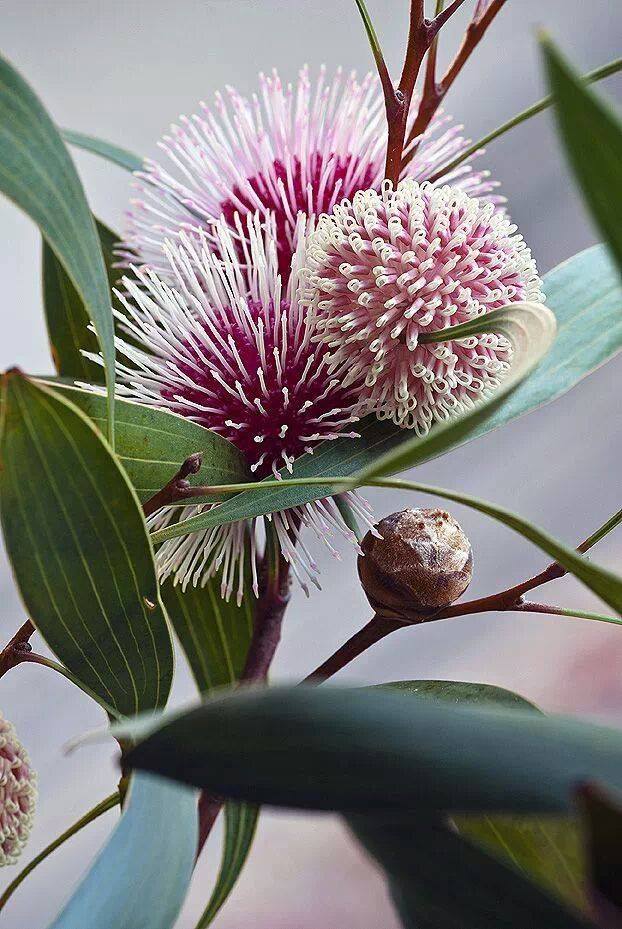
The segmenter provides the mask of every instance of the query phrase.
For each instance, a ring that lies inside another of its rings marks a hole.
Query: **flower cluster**
[[[413,141],[404,179],[395,191],[382,180],[386,139],[382,98],[376,78],[338,75],[328,83],[323,69],[314,88],[304,67],[295,86],[284,86],[276,72],[260,78],[260,92],[249,100],[228,88],[228,102],[217,94],[215,110],[182,119],[161,144],[173,167],[169,170],[150,160],[138,175],[139,197],[134,199],[121,256],[134,275],[125,277],[118,321],[126,336],[118,339],[120,395],[188,417],[227,438],[243,452],[257,478],[277,476],[322,441],[357,437],[353,424],[368,411],[423,434],[434,421],[463,410],[494,390],[510,362],[510,344],[491,334],[439,344],[420,344],[419,335],[462,322],[514,300],[539,298],[539,278],[528,250],[502,211],[487,173],[465,164],[433,185],[425,182],[467,146],[460,127],[438,114],[421,137]],[[184,585],[202,583],[222,569],[222,595],[242,597],[246,551],[250,552],[252,583],[257,593],[257,527],[253,519],[196,532],[166,542],[158,552],[160,574]],[[329,498],[270,516],[283,553],[305,589],[308,579],[317,584],[317,565],[300,535],[307,526],[336,553],[329,538],[336,532],[357,543],[335,502]],[[150,519],[154,529],[198,514],[214,503],[163,508]],[[347,501],[361,521],[371,526],[367,504],[352,493]]]
[[[122,328],[132,340],[118,339],[120,395],[185,416],[229,439],[243,452],[257,477],[278,476],[281,468],[291,469],[294,460],[323,441],[358,435],[350,426],[357,421],[361,384],[351,380],[345,388],[346,371],[328,364],[328,350],[316,343],[313,317],[305,312],[298,299],[300,270],[304,265],[304,216],[298,222],[290,275],[284,290],[278,270],[277,239],[274,221],[262,224],[257,214],[248,218],[244,226],[238,217],[233,233],[223,221],[211,227],[211,246],[201,229],[192,236],[182,233],[175,245],[167,243],[163,253],[168,265],[167,278],[176,280],[175,289],[150,269],[135,269],[135,278],[123,278],[125,291],[117,294],[126,311],[117,313]],[[228,597],[236,586],[239,599],[242,593],[245,543],[250,539],[253,586],[257,590],[254,523],[227,524],[166,542],[157,554],[162,578],[172,575],[183,584],[209,578],[222,566],[222,591]],[[305,576],[316,584],[317,566],[299,536],[305,525],[330,546],[330,536],[335,530],[356,543],[353,532],[346,526],[331,498],[272,515],[281,549],[305,587]],[[153,515],[151,526],[160,529],[179,516],[178,508],[168,507]],[[355,494],[348,494],[350,504],[367,523],[367,507]],[[207,505],[184,506],[182,520],[204,510]]]
[[[310,304],[323,344],[330,349],[330,370],[347,371],[344,386],[364,380],[368,409],[404,428],[413,428],[420,435],[426,434],[432,423],[471,408],[474,402],[491,394],[510,365],[511,345],[505,337],[489,334],[440,343],[420,343],[420,335],[469,321],[487,312],[519,300],[542,300],[541,282],[531,253],[506,216],[485,203],[449,186],[437,188],[406,179],[394,190],[388,182],[380,190],[360,191],[334,208],[332,214],[321,217],[308,249]]]
[[[209,237],[213,221],[222,217],[234,228],[236,215],[243,217],[258,211],[262,218],[275,217],[279,273],[286,279],[295,247],[295,233],[298,213],[311,217],[330,212],[342,198],[351,198],[358,190],[379,189],[384,175],[386,140],[384,104],[378,78],[369,73],[359,83],[354,72],[347,76],[339,69],[332,81],[328,81],[324,67],[313,87],[307,67],[302,68],[296,85],[284,85],[275,69],[270,76],[260,75],[259,93],[247,100],[232,88],[216,96],[214,110],[201,103],[201,113],[181,118],[160,144],[170,167],[148,160],[137,178],[138,196],[133,199],[122,255],[131,263],[141,261],[166,274],[168,269],[162,255],[162,241],[202,227]],[[417,181],[425,181],[468,147],[468,140],[461,136],[462,126],[451,123],[451,118],[438,112],[422,136],[412,142],[414,154],[403,173]],[[503,199],[493,194],[496,185],[485,171],[475,171],[467,164],[440,178],[438,184],[451,183],[475,197],[485,197],[496,203]]]
[[[0,713],[0,866],[15,864],[28,839],[32,825],[36,800],[36,776],[32,768],[27,754],[17,737],[14,727]]]

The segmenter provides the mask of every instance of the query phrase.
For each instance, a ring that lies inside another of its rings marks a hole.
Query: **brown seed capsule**
[[[472,575],[472,552],[469,540],[459,525],[447,511],[435,508],[417,509],[409,508],[382,519],[376,527],[382,538],[368,532],[361,544],[363,555],[358,557],[358,570],[362,586],[373,609],[379,615],[417,621],[454,602],[468,588]]]

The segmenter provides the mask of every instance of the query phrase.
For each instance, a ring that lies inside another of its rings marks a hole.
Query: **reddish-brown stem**
[[[290,598],[290,580],[289,565],[279,551],[277,563],[278,566],[264,594],[257,603],[254,632],[248,652],[244,669],[240,679],[243,683],[249,683],[265,681],[273,658],[280,640],[283,617]]]
[[[199,828],[197,852],[197,858],[202,850],[222,808],[224,802],[222,798],[205,791],[200,794],[198,806]]]
[[[0,654],[0,678],[9,670],[24,660],[24,655],[30,651],[31,647],[29,643],[30,638],[35,633],[35,628],[31,621],[27,620],[18,630]]]
[[[187,458],[182,464],[180,468],[170,481],[143,504],[143,512],[147,517],[162,507],[173,503],[181,499],[186,499],[194,495],[200,495],[204,488],[200,487],[194,488],[187,479],[191,475],[199,472],[202,462],[202,452],[197,452]]]
[[[302,683],[318,683],[332,676],[356,658],[366,650],[397,629],[408,624],[399,620],[391,619],[375,614],[369,622],[349,639],[331,656],[310,674]]]
[[[566,569],[554,562],[548,565],[543,571],[508,589],[480,598],[453,604],[440,610],[433,615],[425,617],[425,621],[434,621],[493,611],[498,612],[513,611],[568,615],[566,610],[551,605],[523,601],[524,594],[553,580],[561,578],[567,573]],[[302,683],[319,683],[331,677],[369,648],[386,636],[400,628],[418,624],[416,620],[390,620],[376,615],[369,622],[305,679]],[[601,537],[608,524],[582,542],[575,550],[582,555]]]
[[[268,672],[281,636],[282,621],[290,598],[290,576],[289,565],[283,556],[274,533],[268,533],[267,548],[261,573],[261,587],[255,610],[254,630],[240,682],[244,684],[264,682],[267,678]],[[199,806],[199,838],[197,855],[200,853],[222,808],[223,799],[205,792],[200,795]]]
[[[463,4],[466,0],[454,0],[444,9],[439,11],[432,22],[432,30],[435,36],[451,17]]]
[[[385,101],[388,129],[387,150],[385,176],[396,186],[399,181],[408,115],[415,85],[422,62],[433,38],[433,28],[431,23],[424,18],[424,0],[411,0],[409,30],[406,55],[398,87],[390,97],[385,94]]]
[[[483,15],[469,24],[457,53],[440,81],[436,82],[435,71],[436,41],[431,45],[430,56],[433,60],[432,66],[428,60],[428,72],[418,112],[410,131],[406,145],[408,150],[402,161],[401,169],[414,157],[417,149],[415,142],[427,128],[446,95],[492,22],[507,0],[493,0]],[[440,19],[444,22],[446,14],[455,12],[457,8],[456,4],[451,4],[435,18],[433,28]],[[435,174],[430,180],[437,180],[439,175]]]

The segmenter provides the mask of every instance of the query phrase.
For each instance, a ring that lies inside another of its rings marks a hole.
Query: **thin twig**
[[[431,27],[433,34],[437,35],[440,30],[451,17],[463,4],[466,0],[454,0],[446,9],[437,9],[436,14],[432,22]]]
[[[528,601],[524,601],[524,594],[553,580],[561,578],[569,572],[554,561],[538,574],[506,590],[480,598],[453,604],[425,618],[428,622],[487,612],[528,612],[567,616],[590,620],[596,620],[618,624],[622,623],[619,618],[595,613]],[[417,624],[411,620],[390,620],[376,616],[349,639],[332,655],[305,679],[304,683],[319,683],[333,676],[366,650],[397,629]],[[622,508],[575,548],[578,553],[584,554],[611,530],[622,521]]]
[[[466,29],[463,40],[454,58],[440,81],[427,79],[417,115],[406,140],[406,152],[402,160],[401,169],[412,160],[418,147],[413,144],[424,133],[449,90],[483,37],[488,28],[507,0],[494,0],[480,18],[472,20]],[[452,4],[439,14],[434,21],[433,30],[438,19],[443,17],[456,5]]]
[[[434,37],[431,23],[424,16],[424,0],[411,0],[408,42],[403,68],[394,101],[386,101],[388,131],[385,176],[396,187],[400,176],[408,116],[416,82],[421,65]]]
[[[448,174],[490,143],[521,123],[550,107],[554,101],[554,97],[549,95],[514,116],[468,147],[455,158],[432,175],[429,179],[432,183]],[[584,83],[589,84],[602,80],[622,70],[622,59],[617,59],[583,76]],[[405,159],[406,163],[412,158],[410,148]]]
[[[269,524],[267,528],[266,549],[262,565],[260,594],[255,606],[254,630],[244,668],[239,680],[241,684],[265,682],[281,636],[281,630],[284,614],[290,598],[290,574],[289,565],[283,556],[275,530]],[[223,806],[224,799],[204,791],[199,798],[199,838],[197,856],[201,852]]]
[[[310,674],[306,677],[302,683],[319,683],[331,677],[369,648],[397,629],[408,624],[398,620],[392,619],[375,614],[370,621],[349,639],[331,656]]]
[[[201,488],[194,488],[187,479],[190,475],[198,473],[201,467],[203,456],[202,452],[197,452],[187,458],[182,464],[178,471],[164,487],[158,491],[142,505],[145,516],[151,515],[163,506],[170,505],[177,501],[200,494]]]
[[[31,648],[29,641],[35,630],[34,624],[28,619],[18,630],[0,654],[0,678],[9,670],[24,660],[24,656]]]

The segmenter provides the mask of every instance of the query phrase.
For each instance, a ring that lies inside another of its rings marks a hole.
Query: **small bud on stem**
[[[362,541],[363,555],[358,558],[358,569],[361,583],[372,608],[380,616],[403,619],[409,622],[423,621],[461,596],[469,585],[472,575],[472,552],[469,540],[459,525],[447,511],[440,509],[415,509],[409,508],[382,519],[377,526],[381,539],[369,532]]]

